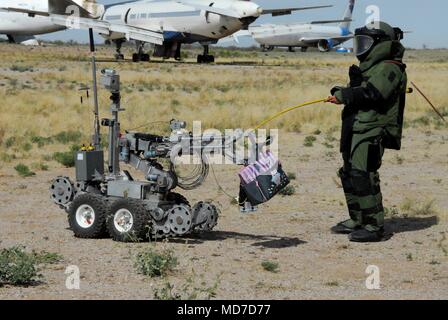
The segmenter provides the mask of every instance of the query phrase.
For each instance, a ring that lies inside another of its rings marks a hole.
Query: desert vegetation
[[[166,131],[168,126],[158,123],[175,118],[183,119],[189,122],[201,120],[203,128],[251,128],[272,113],[306,101],[326,97],[332,85],[347,83],[347,68],[355,61],[351,55],[331,54],[327,55],[309,54],[303,55],[278,52],[269,55],[255,51],[243,51],[239,54],[230,54],[228,49],[216,49],[219,63],[213,66],[200,66],[192,63],[195,51],[188,51],[184,63],[156,62],[142,64],[102,62],[99,68],[110,67],[116,68],[121,74],[123,85],[123,104],[127,110],[123,115],[122,124],[124,129],[139,127],[144,130]],[[66,47],[26,48],[1,44],[0,57],[0,93],[3,98],[0,107],[0,138],[1,162],[26,162],[31,158],[38,162],[55,161],[64,166],[70,166],[70,151],[83,143],[88,143],[92,125],[91,100],[86,98],[86,92],[77,89],[91,85],[88,49],[84,46],[74,45]],[[421,86],[445,115],[448,115],[448,99],[444,91],[445,75],[448,70],[448,53],[444,51],[408,51],[407,58],[409,78]],[[302,132],[311,134],[304,142],[305,146],[312,147],[316,139],[315,131],[338,130],[340,107],[322,104],[292,113],[268,125],[289,132]],[[420,128],[424,130],[443,127],[443,123],[437,118],[420,96],[414,94],[408,96],[407,119],[406,125]],[[100,95],[101,111],[105,117],[108,112],[108,93],[102,90]],[[100,47],[99,57],[109,57],[112,53],[109,47]]]

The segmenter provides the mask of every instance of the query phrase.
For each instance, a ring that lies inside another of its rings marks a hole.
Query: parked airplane
[[[301,47],[302,52],[306,52],[309,47],[316,47],[322,52],[328,52],[334,47],[353,38],[353,34],[349,30],[355,3],[355,0],[350,0],[342,20],[315,21],[307,24],[302,23],[277,25],[273,24],[269,24],[257,26],[250,26],[247,31],[241,31],[234,34],[235,41],[238,42],[238,37],[250,35],[254,40],[260,44],[262,49],[266,51],[272,50],[276,47],[288,47],[289,51],[294,51],[294,47]],[[334,23],[340,22],[339,26],[327,26],[324,24]]]
[[[226,37],[240,30],[245,29],[259,17],[264,14],[275,16],[290,14],[294,11],[330,7],[332,6],[320,6],[296,8],[264,9],[255,3],[245,0],[156,0],[130,1],[105,6],[90,3],[91,7],[86,8],[87,1],[79,0],[31,0],[27,3],[22,4],[17,1],[7,0],[1,7],[10,13],[22,13],[22,19],[31,19],[46,17],[47,27],[51,32],[60,28],[83,29],[91,28],[102,35],[106,39],[115,43],[117,48],[116,59],[124,59],[121,50],[122,43],[128,40],[136,40],[137,52],[133,56],[133,61],[144,61],[149,60],[149,55],[144,53],[144,43],[150,43],[155,45],[154,56],[168,58],[180,59],[181,45],[185,43],[193,43],[198,42],[204,46],[204,53],[197,58],[199,63],[214,62],[214,57],[209,52],[209,45],[217,43],[219,39]],[[16,33],[13,27],[18,22],[10,22],[9,29],[1,26],[7,23],[2,21],[0,28],[0,33],[5,33],[11,35],[13,40]],[[22,21],[18,24],[28,24]],[[46,27],[40,27],[42,32]]]
[[[40,15],[29,16],[27,13],[2,11],[0,9],[0,34],[6,35],[11,43],[20,43],[26,45],[38,45],[35,35],[45,34],[63,30],[67,28],[65,27],[51,22],[48,17]],[[20,10],[30,10],[47,13],[49,5],[47,0],[29,0],[25,1],[11,0],[1,0],[0,6],[6,8],[14,8]],[[82,7],[94,16],[98,16],[102,14],[101,7],[96,5],[94,0],[87,1],[83,0],[72,0],[78,5]]]

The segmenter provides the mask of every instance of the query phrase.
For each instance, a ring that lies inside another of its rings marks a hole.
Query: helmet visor
[[[358,56],[360,56],[368,52],[372,47],[374,45],[375,41],[372,37],[365,35],[356,35],[354,38],[354,53]]]

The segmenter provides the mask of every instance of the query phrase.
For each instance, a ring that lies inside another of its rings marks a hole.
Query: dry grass
[[[219,65],[202,66],[191,63],[180,64],[155,62],[138,64],[126,63],[100,63],[100,68],[111,67],[120,71],[123,84],[123,104],[127,111],[123,114],[122,123],[123,128],[133,128],[146,123],[176,118],[188,121],[201,120],[204,128],[212,127],[218,129],[239,127],[246,128],[252,127],[272,113],[306,101],[326,97],[332,85],[347,83],[347,68],[355,62],[352,56],[336,54],[321,55],[316,53],[304,54],[273,53],[269,55],[253,52],[244,52],[236,58],[228,57],[230,52],[222,50],[218,52]],[[90,71],[88,49],[82,46],[33,48],[0,44],[0,93],[3,98],[0,108],[0,155],[0,162],[10,162],[28,159],[37,155],[44,161],[56,151],[65,151],[69,146],[62,147],[58,142],[39,147],[34,144],[29,150],[29,141],[34,136],[51,137],[63,131],[73,130],[83,132],[83,141],[87,142],[91,131],[92,117],[90,100],[80,104],[79,86],[90,82]],[[448,111],[448,97],[445,92],[446,73],[448,69],[448,51],[411,51],[408,56],[409,78],[418,83],[442,110]],[[318,128],[330,133],[339,126],[340,108],[328,105],[318,105],[288,115],[272,123],[271,126],[289,131],[311,133]],[[408,98],[407,117],[409,124],[439,126],[423,99],[415,94]],[[102,116],[108,116],[108,93],[101,90],[100,99]],[[101,47],[97,56],[108,57],[112,55],[112,48]],[[153,125],[142,130],[163,131],[165,127]],[[16,140],[12,145],[6,146],[6,141],[12,137]],[[186,54],[193,58],[194,51]],[[187,62],[194,61],[190,57]]]
[[[405,215],[410,217],[439,216],[440,213],[436,206],[434,199],[420,200],[406,198],[401,205],[401,210]]]

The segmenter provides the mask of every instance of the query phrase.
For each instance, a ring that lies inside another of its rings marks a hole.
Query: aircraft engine
[[[331,38],[327,40],[323,39],[318,42],[318,48],[320,52],[329,52],[334,46],[335,45]]]

